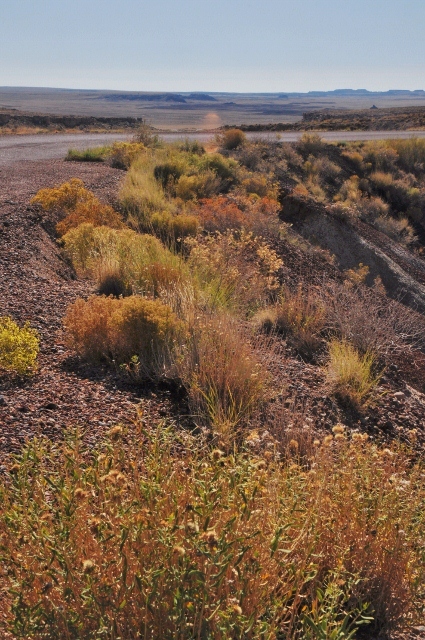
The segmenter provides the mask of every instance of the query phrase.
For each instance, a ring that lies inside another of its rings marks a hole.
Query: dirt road
[[[83,133],[79,134],[46,134],[11,136],[0,136],[0,165],[6,166],[16,162],[31,160],[45,160],[63,158],[66,154],[69,148],[84,149],[89,147],[106,145],[118,140],[130,139],[132,135],[124,134],[90,134]],[[319,132],[322,138],[329,141],[347,141],[370,140],[418,137],[425,138],[425,131],[366,131],[342,132],[334,131],[332,132]],[[247,134],[248,138],[269,138],[273,139],[277,137],[282,141],[291,142],[297,141],[301,136],[303,132],[283,132],[279,134],[266,132],[258,133],[253,132]],[[183,134],[179,133],[171,133],[160,136],[168,142],[188,137],[205,143],[212,138],[214,134],[202,133]]]

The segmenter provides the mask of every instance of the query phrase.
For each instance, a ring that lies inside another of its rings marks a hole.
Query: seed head
[[[211,546],[217,546],[218,542],[218,538],[217,534],[215,530],[208,530],[203,534],[202,538]]]
[[[95,563],[91,560],[85,560],[83,563],[83,572],[87,574],[88,574],[92,573],[95,569],[96,567]]]
[[[173,548],[173,552],[178,555],[180,556],[184,556],[186,552],[184,548],[180,546],[176,546]]]
[[[76,500],[83,500],[88,496],[88,492],[87,492],[80,488],[77,488],[74,493],[74,496]]]
[[[198,524],[192,521],[188,521],[186,525],[186,530],[190,533],[198,533],[199,529]]]
[[[109,431],[109,435],[112,441],[113,440],[118,440],[119,438],[122,434],[122,427],[120,426],[115,426]]]
[[[220,459],[224,454],[224,452],[219,449],[216,449],[212,451],[212,455],[211,453],[213,459],[216,460]]]
[[[340,423],[338,423],[332,428],[332,432],[335,434],[343,434],[345,431],[345,426]]]

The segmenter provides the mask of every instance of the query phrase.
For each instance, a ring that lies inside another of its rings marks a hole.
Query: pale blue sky
[[[341,88],[363,88],[374,90],[425,88],[425,0],[102,0],[0,0],[0,86],[38,86],[157,91],[235,91],[260,92],[326,90]]]

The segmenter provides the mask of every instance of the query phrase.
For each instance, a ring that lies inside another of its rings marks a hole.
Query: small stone
[[[0,395],[0,406],[2,406],[6,404],[6,400],[4,396],[2,395]]]
[[[56,410],[59,408],[57,404],[53,402],[49,402],[45,404],[43,408],[47,410]]]
[[[405,398],[405,394],[403,392],[399,391],[400,392],[395,392],[393,395],[394,398],[398,399]]]

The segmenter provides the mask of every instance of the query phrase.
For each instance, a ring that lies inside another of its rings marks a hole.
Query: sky
[[[4,0],[0,0],[0,86],[25,86],[155,91],[301,92],[347,88],[383,91],[390,89],[425,89],[425,0]]]

